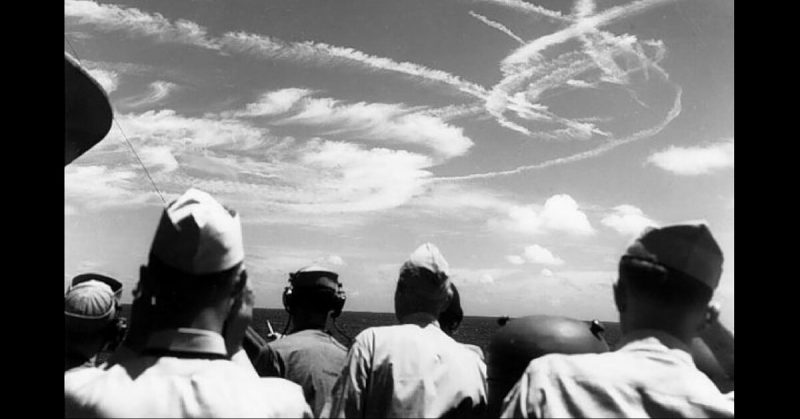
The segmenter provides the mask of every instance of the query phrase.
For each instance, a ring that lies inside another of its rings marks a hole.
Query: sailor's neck
[[[429,313],[421,312],[417,312],[415,313],[407,314],[400,319],[400,324],[415,324],[422,327],[426,326],[433,323],[436,327],[440,327],[437,317]]]

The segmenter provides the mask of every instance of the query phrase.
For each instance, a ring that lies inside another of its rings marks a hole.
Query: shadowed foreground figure
[[[565,317],[536,315],[517,318],[509,321],[492,335],[488,348],[487,374],[489,407],[487,417],[499,417],[503,399],[524,373],[526,368],[532,360],[548,354],[567,354],[600,353],[608,352],[609,348],[601,333],[603,328],[598,323],[590,323]]]
[[[368,328],[357,336],[348,354],[348,362],[334,389],[334,404],[331,417],[365,418],[371,417],[482,417],[486,408],[485,365],[477,354],[455,341],[440,329],[438,319],[451,297],[451,291],[447,263],[434,245],[427,243],[419,247],[401,268],[395,294],[395,312],[400,325]]]
[[[325,330],[329,317],[338,317],[341,313],[345,300],[345,295],[337,274],[323,267],[309,266],[290,275],[290,286],[285,289],[283,298],[285,309],[290,315],[290,321],[293,326],[289,334],[268,344],[257,356],[254,363],[257,373],[263,377],[282,377],[302,386],[305,397],[310,406],[315,417],[328,417],[330,408],[332,389],[346,361],[347,349]]]
[[[125,334],[124,319],[120,319],[120,305],[119,298],[122,287],[121,283],[109,277],[96,274],[85,274],[74,277],[65,295],[65,371],[78,367],[95,367],[97,355],[103,350],[113,350]]]
[[[259,378],[250,364],[241,365],[231,361],[231,354],[243,353],[241,343],[244,332],[252,317],[253,297],[244,266],[244,253],[239,215],[221,205],[205,192],[190,189],[164,210],[152,244],[147,266],[142,268],[137,291],[136,313],[131,322],[146,318],[136,333],[134,344],[99,368],[76,369],[65,373],[65,417],[311,417],[311,412],[298,385],[279,378]],[[144,346],[139,350],[139,340],[146,336]]]
[[[452,337],[456,334],[461,323],[463,321],[464,315],[460,300],[460,296],[457,288],[454,283],[451,282],[452,298],[446,309],[440,315],[438,320],[441,328],[445,333]],[[479,346],[465,343],[461,343],[463,346],[479,355],[481,361],[486,360],[482,350]]]
[[[732,396],[721,393],[711,380],[696,367],[692,360],[689,345],[719,315],[719,308],[710,301],[721,275],[723,257],[720,249],[705,224],[680,224],[657,229],[647,229],[627,250],[620,260],[618,281],[614,286],[614,300],[620,315],[622,338],[617,351],[600,354],[570,355],[547,355],[532,361],[519,381],[504,400],[502,417],[734,417],[734,404]]]

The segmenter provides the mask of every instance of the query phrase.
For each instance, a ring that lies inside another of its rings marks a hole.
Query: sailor
[[[400,325],[368,328],[357,336],[348,353],[348,363],[335,387],[332,417],[473,417],[482,416],[486,406],[486,367],[477,354],[455,341],[440,329],[438,318],[452,297],[448,264],[436,246],[426,242],[413,252],[408,261],[401,266],[395,294],[395,313]]]
[[[452,291],[452,297],[447,307],[440,315],[438,320],[441,328],[445,333],[452,337],[456,334],[464,317],[463,309],[460,300],[460,295],[457,288],[454,283],[450,283]],[[466,343],[462,343],[466,348],[471,350],[478,354],[481,360],[485,362],[485,356],[480,346]]]
[[[299,385],[277,378],[258,378],[255,373],[231,361],[231,355],[240,351],[242,337],[252,315],[253,295],[245,268],[241,226],[238,214],[224,207],[205,192],[191,188],[164,210],[152,243],[147,266],[140,270],[139,295],[148,297],[139,304],[149,305],[150,332],[143,350],[117,362],[110,362],[100,368],[74,370],[65,374],[65,417],[312,417]]]
[[[717,318],[720,309],[710,300],[721,276],[723,255],[707,226],[701,223],[687,223],[658,228],[649,228],[630,246],[620,260],[618,280],[614,286],[614,300],[619,312],[622,338],[616,351],[601,354],[568,355],[552,354],[533,360],[504,401],[502,417],[734,417],[733,397],[724,395],[706,375],[699,371],[693,362],[689,345],[700,332]]]
[[[542,356],[555,353],[566,354],[597,353],[609,352],[609,348],[602,333],[604,327],[596,320],[591,323],[561,316],[533,315],[509,320],[492,335],[488,348],[487,374],[488,394],[488,417],[499,417],[503,399],[520,378],[531,361]]]
[[[123,285],[114,279],[106,276],[95,274],[84,274],[74,277],[65,295],[65,371],[78,367],[92,367],[96,366],[98,355],[105,350],[112,350],[119,343],[125,332],[124,320],[120,317],[120,303],[118,297]]]
[[[289,334],[266,345],[255,359],[254,366],[261,377],[282,377],[302,386],[306,400],[311,407],[315,417],[328,417],[331,404],[331,391],[345,364],[347,349],[325,330],[329,320],[340,315],[346,299],[346,295],[336,273],[324,267],[318,266],[309,266],[290,274],[289,285],[284,289],[283,302],[285,309],[289,314],[292,327]]]

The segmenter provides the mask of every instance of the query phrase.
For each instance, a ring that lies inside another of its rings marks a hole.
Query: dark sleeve
[[[286,369],[285,368],[284,362],[278,351],[274,350],[271,346],[267,345],[259,353],[254,363],[255,369],[259,376],[264,377],[278,377],[285,378]]]

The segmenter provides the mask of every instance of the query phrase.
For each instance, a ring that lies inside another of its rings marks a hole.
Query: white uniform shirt
[[[334,388],[332,417],[439,417],[446,413],[465,417],[484,413],[486,403],[486,367],[477,354],[452,339],[440,329],[437,322],[422,321],[417,324],[367,328],[357,336],[348,354],[348,362]]]
[[[626,336],[617,351],[599,354],[565,355],[557,354],[549,355],[533,360],[521,378],[504,400],[501,417],[540,417],[734,417],[733,397],[722,394],[708,377],[695,367],[688,348],[674,337],[657,331],[643,331]]]
[[[116,363],[105,364],[100,368],[74,370],[65,374],[65,417],[312,417],[300,387],[286,380],[275,378],[258,378],[254,372],[225,358],[226,350],[223,336],[209,331],[186,328],[153,333],[143,354],[123,358]]]

